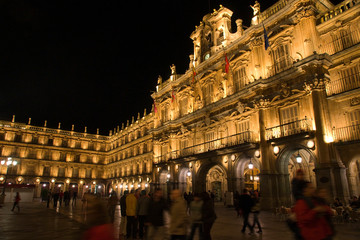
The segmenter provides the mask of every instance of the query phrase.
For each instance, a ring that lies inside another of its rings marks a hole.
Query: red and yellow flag
[[[195,81],[195,77],[197,73],[196,73],[194,65],[192,69],[193,74],[192,83],[196,82]]]
[[[171,95],[172,99],[171,102],[174,102],[175,98],[174,91],[173,89]]]

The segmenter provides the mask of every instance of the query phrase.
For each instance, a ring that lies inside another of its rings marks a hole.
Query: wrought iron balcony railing
[[[360,88],[360,72],[358,72],[346,77],[337,79],[335,80],[331,80],[327,87],[326,91],[328,96],[336,95],[337,94],[355,89]]]
[[[341,51],[349,48],[359,43],[360,43],[360,33],[359,29],[351,32],[341,32],[336,36],[334,36],[332,41],[327,43],[326,44],[321,46],[320,49],[321,53],[326,53],[330,55],[332,55]]]
[[[280,138],[297,134],[311,131],[312,129],[311,120],[306,118],[299,120],[295,121],[284,124],[279,125],[271,128],[267,128],[266,131],[266,139],[268,140]]]
[[[289,56],[285,56],[276,60],[274,64],[273,65],[268,67],[268,74],[267,72],[268,77],[269,77],[273,76],[290,68],[293,66],[293,59]]]
[[[182,157],[203,153],[210,151],[242,144],[247,143],[256,143],[256,138],[254,132],[250,131],[246,131],[237,134],[222,138],[210,141],[184,148],[184,149],[169,152],[157,157],[155,157],[155,161],[158,163],[167,161],[171,159],[176,159]]]
[[[335,142],[346,142],[360,140],[360,124],[356,125],[353,125],[340,128],[333,128],[333,137]]]

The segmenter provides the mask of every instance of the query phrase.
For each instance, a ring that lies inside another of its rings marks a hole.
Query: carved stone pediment
[[[292,91],[290,87],[287,83],[281,83],[280,86],[280,94],[282,98],[286,98],[292,95]]]

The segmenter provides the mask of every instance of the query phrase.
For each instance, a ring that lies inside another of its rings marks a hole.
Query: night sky
[[[27,123],[27,118],[32,117],[31,124],[42,126],[47,119],[49,127],[57,128],[58,122],[62,123],[62,129],[71,130],[71,124],[75,124],[75,130],[82,132],[87,125],[89,133],[95,133],[98,127],[101,134],[108,134],[109,130],[129,120],[139,112],[143,115],[144,107],[149,114],[152,105],[151,92],[155,90],[158,74],[165,80],[170,76],[170,65],[174,63],[177,68],[177,73],[181,74],[186,71],[193,48],[192,41],[189,36],[205,15],[221,4],[234,12],[232,19],[234,32],[236,31],[235,19],[242,18],[245,26],[249,26],[253,10],[248,6],[254,4],[254,0],[229,0],[225,1],[209,0],[137,0],[130,1],[110,0],[95,1],[83,0],[0,0],[0,79],[1,83],[0,102],[0,119],[10,121],[14,113],[17,121]],[[273,4],[275,0],[260,1],[262,11]],[[338,3],[338,0],[332,0],[333,3]]]

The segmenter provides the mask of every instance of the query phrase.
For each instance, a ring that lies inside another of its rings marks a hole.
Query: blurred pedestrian
[[[14,210],[16,206],[18,208],[18,212],[20,212],[20,208],[19,203],[21,199],[20,196],[19,192],[16,192],[16,197],[15,195],[13,207],[11,210],[11,211],[15,211]]]
[[[139,237],[140,239],[144,239],[144,236],[146,236],[146,229],[145,222],[147,221],[149,204],[150,204],[150,199],[148,195],[146,194],[146,190],[142,190],[140,194],[140,198],[138,199],[137,206],[137,213],[139,225]]]
[[[292,193],[296,201],[301,198],[302,198],[302,194],[304,186],[306,183],[306,181],[304,179],[304,173],[302,169],[298,169],[296,172],[295,176],[292,180],[291,183],[292,189]]]
[[[245,187],[243,190],[243,194],[240,196],[239,201],[239,206],[241,210],[244,220],[243,222],[243,226],[241,232],[244,233],[245,233],[246,227],[248,227],[250,231],[250,235],[251,234],[253,233],[253,229],[251,225],[249,224],[248,220],[251,209],[253,205],[253,202],[251,198],[247,189]]]
[[[106,210],[106,206],[100,201],[102,200],[91,194],[85,194],[87,204],[86,211],[86,223],[87,229],[83,235],[83,240],[115,240],[114,235],[114,230],[109,218]]]
[[[163,197],[163,193],[161,189],[157,188],[154,193],[149,205],[149,214],[147,219],[148,231],[147,236],[148,236],[147,240],[163,240],[165,235],[164,218],[164,212],[168,209],[167,206],[166,202]]]
[[[63,190],[60,190],[59,196],[59,200],[60,208],[62,206],[62,202],[64,198],[64,195]]]
[[[72,206],[75,206],[76,207],[77,193],[76,191],[73,192],[72,201]]]
[[[110,196],[108,200],[108,210],[111,222],[113,223],[114,221],[116,205],[118,204],[118,199],[117,195],[115,191],[112,191]]]
[[[51,190],[47,192],[47,208],[49,208],[50,202],[51,202],[52,194]]]
[[[199,231],[199,240],[203,240],[203,225],[202,216],[203,200],[201,199],[201,195],[197,193],[194,194],[194,199],[190,204],[190,215],[191,229],[190,234],[188,238],[188,240],[193,240],[193,238],[196,232],[196,229],[200,230]]]
[[[298,199],[295,205],[294,210],[296,216],[297,224],[300,230],[301,235],[304,240],[331,240],[334,233],[327,219],[327,218],[333,214],[329,206],[324,205],[319,202],[314,198],[315,194],[315,188],[312,183],[306,181],[302,194],[302,198]]]
[[[203,234],[203,239],[206,240],[211,240],[211,229],[217,217],[215,213],[213,201],[211,199],[208,193],[204,192],[202,194],[203,205],[202,210]]]
[[[68,206],[70,201],[70,195],[68,190],[64,192],[64,200],[65,206]]]
[[[171,240],[185,240],[186,238],[188,220],[187,211],[187,205],[185,201],[181,196],[180,190],[176,189],[171,192],[171,196],[172,204],[170,210],[170,216],[171,218],[170,227],[169,231],[171,236]]]
[[[125,190],[123,195],[120,199],[121,218],[120,225],[120,237],[122,234],[125,238],[126,234],[126,228],[127,224],[126,213],[126,198],[128,194],[128,190]]]
[[[137,217],[136,212],[137,204],[137,200],[134,194],[136,192],[133,190],[131,190],[130,194],[127,195],[126,200],[126,208],[127,228],[127,239],[131,239],[131,237],[134,239],[136,239],[137,233]]]
[[[55,209],[57,206],[57,205],[59,198],[59,194],[58,190],[54,190],[56,191],[54,192],[52,198],[53,196],[53,201],[54,205],[53,205]]]
[[[256,224],[258,226],[258,230],[257,233],[262,233],[262,228],[258,217],[260,213],[260,199],[259,199],[257,194],[255,192],[251,197],[253,201],[253,208],[252,206],[251,211],[253,214],[253,220],[252,229],[254,229]]]

